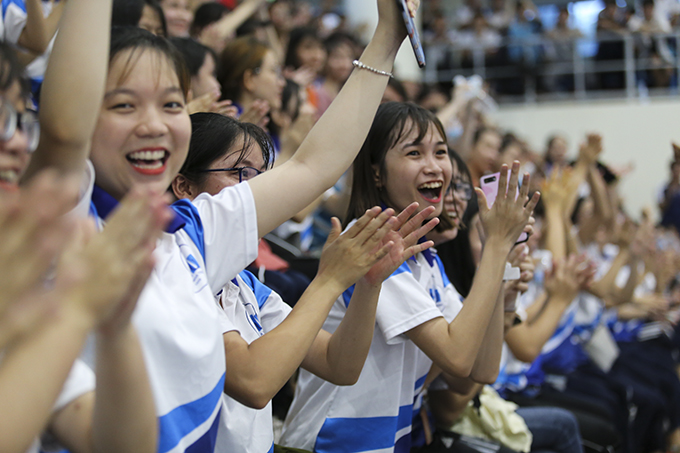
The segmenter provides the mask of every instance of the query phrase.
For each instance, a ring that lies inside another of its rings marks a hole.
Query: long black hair
[[[474,191],[472,197],[468,203],[467,208],[464,213],[457,213],[461,218],[461,227],[454,239],[445,243],[437,245],[437,252],[444,265],[444,269],[447,276],[460,295],[464,298],[469,294],[476,271],[476,266],[472,252],[470,240],[470,231],[466,226],[470,225],[472,219],[478,212],[478,201]],[[462,158],[454,151],[449,148],[449,154],[457,166],[459,175],[468,182],[471,183],[471,176],[468,168]]]
[[[386,180],[385,156],[390,149],[414,131],[418,132],[415,142],[421,141],[433,126],[445,141],[446,135],[442,124],[433,113],[413,103],[388,102],[379,107],[367,137],[353,165],[353,171],[352,190],[346,218],[344,220],[346,224],[352,220],[360,217],[368,209],[374,206],[383,205],[394,206],[388,195],[382,189]],[[446,214],[441,212],[439,228],[448,229],[452,226]]]

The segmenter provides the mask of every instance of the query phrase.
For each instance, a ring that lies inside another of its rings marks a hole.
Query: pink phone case
[[[486,197],[488,208],[492,207],[497,197],[499,185],[500,172],[480,177],[480,186]],[[528,238],[528,234],[524,231],[516,242],[516,244],[527,242]],[[519,186],[516,191],[515,200],[519,195]],[[509,176],[508,178],[508,188],[509,186]]]

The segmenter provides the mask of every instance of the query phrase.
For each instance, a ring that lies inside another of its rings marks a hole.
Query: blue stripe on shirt
[[[314,452],[319,453],[356,453],[374,450],[393,448],[396,443],[396,433],[402,429],[411,426],[412,414],[412,405],[400,406],[398,416],[343,418],[327,418],[317,436]],[[410,440],[410,433],[400,438],[406,437]]]
[[[159,441],[158,452],[162,453],[170,450],[177,446],[181,440],[183,438],[209,419],[215,410],[216,406],[220,404],[220,400],[224,387],[225,376],[224,373],[216,386],[206,395],[196,400],[178,407],[165,415],[159,417]]]
[[[205,248],[204,231],[200,215],[196,207],[189,200],[179,200],[171,205],[171,207],[184,223],[183,228],[184,230],[189,236],[200,252],[204,262],[206,262]]]
[[[268,287],[259,281],[253,274],[246,270],[243,270],[239,275],[250,288],[253,292],[256,298],[258,305],[259,309],[261,310],[269,298],[272,292],[272,290]]]
[[[345,307],[348,307],[354,290],[354,285],[353,285],[343,292],[342,296]],[[387,278],[391,278],[405,272],[411,272],[411,270],[405,262],[404,262]]]

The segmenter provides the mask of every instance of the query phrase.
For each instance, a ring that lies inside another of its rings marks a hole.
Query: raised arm
[[[502,315],[503,308],[498,296],[501,289],[506,260],[512,247],[527,223],[539,196],[535,194],[525,207],[523,202],[527,198],[529,178],[526,174],[519,197],[515,200],[514,195],[506,196],[501,191],[491,210],[487,207],[485,195],[478,188],[477,193],[480,200],[480,217],[484,225],[487,236],[482,258],[471,289],[460,312],[450,324],[441,317],[430,320],[407,332],[410,339],[422,350],[446,373],[459,377],[471,377],[480,383],[491,383],[495,381],[499,363],[487,364],[482,368],[488,372],[481,375],[470,375],[478,367],[477,357],[486,337],[486,332],[498,305]],[[519,162],[514,162],[507,194],[515,194],[518,183]],[[506,187],[508,174],[507,166],[502,167],[499,187]],[[502,330],[502,321],[498,328]]]
[[[56,39],[45,76],[41,91],[40,121],[41,131],[39,146],[33,156],[25,177],[29,179],[44,168],[54,168],[65,174],[80,174],[84,171],[86,158],[89,151],[89,143],[95,127],[104,93],[107,68],[112,0],[68,0],[64,7],[60,31]]]
[[[258,233],[261,237],[301,210],[334,184],[355,158],[366,137],[388,81],[388,77],[365,69],[355,69],[339,94],[305,139],[293,157],[286,163],[248,182],[252,190],[257,208]],[[395,0],[378,0],[379,20],[374,36],[361,57],[364,64],[378,70],[391,72],[397,51],[406,36],[406,31]],[[414,13],[417,1],[409,0],[409,5]]]
[[[225,15],[218,21],[208,26],[211,31],[205,30],[218,40],[223,42],[233,36],[238,28],[249,18],[258,11],[261,6],[265,4],[265,0],[245,0],[238,5],[233,11]],[[203,42],[200,36],[199,41]],[[207,45],[210,43],[203,43]]]

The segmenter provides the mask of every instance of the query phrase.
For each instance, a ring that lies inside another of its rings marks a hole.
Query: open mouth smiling
[[[0,171],[0,189],[14,189],[18,187],[19,177],[19,170],[14,168],[2,168]]]
[[[417,188],[418,191],[425,200],[431,203],[439,203],[442,199],[442,190],[443,184],[440,180],[435,182],[430,182],[422,184]]]
[[[157,175],[161,174],[165,171],[167,161],[170,156],[169,152],[163,148],[156,148],[152,149],[146,149],[129,153],[125,157],[135,171],[144,175]]]

